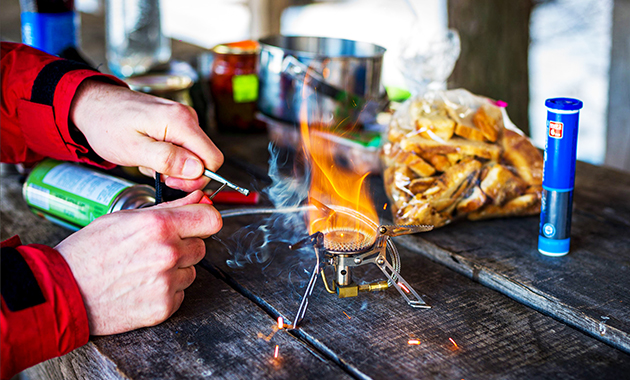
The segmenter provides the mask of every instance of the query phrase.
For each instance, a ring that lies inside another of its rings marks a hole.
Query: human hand
[[[141,93],[122,87],[87,78],[77,89],[70,108],[70,118],[83,134],[94,151],[104,159],[115,164],[126,166],[138,166],[143,174],[154,177],[156,171],[163,174],[167,186],[188,192],[202,188],[210,181],[201,175],[205,167],[215,172],[223,163],[223,155],[200,127],[196,113],[192,108],[169,100]]]
[[[91,335],[103,335],[114,334],[161,323],[173,314],[180,306],[184,297],[184,290],[191,285],[196,276],[195,265],[205,256],[205,244],[203,239],[219,231],[223,225],[220,215],[213,206],[198,203],[204,195],[201,191],[195,191],[184,198],[143,209],[120,211],[100,217],[84,228],[71,235],[55,247],[66,260],[77,282],[86,307]]]

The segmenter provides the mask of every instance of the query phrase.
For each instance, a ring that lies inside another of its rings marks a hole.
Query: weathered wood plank
[[[186,298],[180,309],[169,320],[155,327],[142,329],[123,334],[101,337],[92,337],[89,344],[62,357],[50,360],[26,371],[32,378],[55,379],[190,379],[204,377],[241,378],[246,374],[255,378],[279,377],[284,378],[308,377],[313,378],[317,374],[338,378],[350,377],[338,367],[313,355],[285,330],[278,332],[274,329],[275,321],[248,300],[202,269],[198,269],[198,276],[195,282],[186,292]],[[280,346],[278,359],[274,358],[275,345]]]
[[[393,289],[378,293],[362,293],[356,298],[340,299],[325,292],[320,281],[315,288],[301,333],[303,337],[345,363],[356,376],[399,378],[433,377],[438,378],[551,378],[560,373],[569,378],[610,377],[626,374],[630,369],[630,356],[472,281],[405,249],[401,249],[402,274],[434,308],[427,310],[411,309]],[[220,251],[221,244],[208,244],[211,254],[206,257],[273,312],[292,320],[313,265],[314,255],[290,251],[281,244],[276,244],[271,261],[262,263],[242,261],[243,265],[229,267],[224,262],[232,256]],[[219,235],[231,250],[229,236],[238,236],[231,221]],[[419,339],[422,343],[418,346],[407,345],[408,339]],[[375,276],[380,272],[373,266],[364,276]],[[253,218],[243,217],[237,224],[251,223]],[[457,342],[457,349],[449,338]]]
[[[402,237],[398,240],[401,244],[513,298],[550,315],[616,347],[630,353],[630,250],[630,175],[616,170],[607,169],[579,162],[577,170],[572,227],[572,250],[567,256],[556,258],[542,256],[537,250],[538,217],[519,218],[474,222],[458,222],[423,235]]]

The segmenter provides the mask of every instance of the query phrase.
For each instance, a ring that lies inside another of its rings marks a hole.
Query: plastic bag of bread
[[[541,153],[521,131],[509,121],[504,108],[499,107],[490,99],[474,95],[465,90],[460,89],[426,94],[422,97],[409,100],[396,111],[388,128],[387,137],[381,156],[384,165],[383,174],[386,192],[391,202],[391,208],[396,224],[430,224],[439,227],[458,219],[476,220],[497,217],[532,215],[540,212],[543,160]]]

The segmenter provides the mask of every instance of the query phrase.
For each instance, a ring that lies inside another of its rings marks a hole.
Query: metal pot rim
[[[374,58],[379,58],[383,56],[386,50],[384,47],[368,42],[328,37],[304,36],[295,36],[273,35],[259,40],[262,49],[280,51],[291,54],[297,57],[312,58],[319,58],[350,59],[363,58],[367,59]],[[299,49],[291,45],[297,45],[301,42],[310,42],[317,41],[317,46],[329,46],[336,43],[342,43],[346,46],[350,45],[357,48],[351,53],[333,53],[325,51],[314,51],[307,46],[301,46]]]

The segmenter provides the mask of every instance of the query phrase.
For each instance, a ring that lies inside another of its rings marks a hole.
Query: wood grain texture
[[[458,222],[423,235],[397,238],[401,244],[513,298],[581,330],[620,349],[630,352],[630,211],[630,175],[623,172],[578,162],[571,233],[572,239],[570,253],[564,257],[554,258],[544,256],[537,252],[538,217],[503,219],[474,222]]]
[[[103,337],[92,337],[89,344],[63,357],[52,359],[27,371],[30,377],[49,379],[153,379],[242,378],[246,375],[255,378],[292,378],[299,377],[314,378],[315,373],[334,378],[350,378],[343,371],[333,364],[309,353],[307,349],[284,330],[279,332],[274,329],[275,321],[253,304],[207,272],[201,269],[195,282],[186,292],[186,298],[180,309],[169,320],[155,327],[142,329],[123,334]],[[280,346],[278,359],[274,358],[275,345]]]
[[[411,309],[393,289],[377,293],[362,293],[356,298],[340,299],[325,292],[320,281],[316,286],[300,333],[303,338],[346,365],[349,372],[359,378],[552,378],[560,374],[567,378],[611,377],[624,375],[630,368],[630,356],[472,281],[406,249],[401,249],[402,274],[433,308],[429,310]],[[239,265],[226,265],[226,261],[234,258],[217,243],[208,244],[207,259],[222,270],[225,276],[273,315],[281,315],[289,320],[293,319],[313,264],[314,254],[306,252],[292,252],[279,243],[269,251],[268,260],[255,261],[263,256],[251,256]],[[226,220],[224,230],[219,234],[224,244],[237,253],[229,241],[230,236],[241,236],[235,226],[252,223],[251,216]],[[368,269],[361,278],[376,278],[380,273],[374,266]],[[407,345],[408,339],[419,339],[422,343],[417,346]],[[240,249],[256,248],[245,243]],[[457,349],[449,338],[457,342]]]

